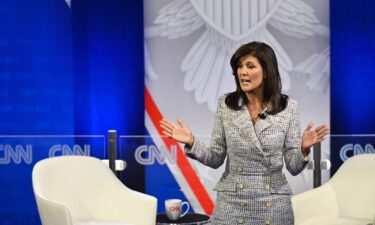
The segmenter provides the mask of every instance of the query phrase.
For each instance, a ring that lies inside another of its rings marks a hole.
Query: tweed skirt
[[[242,193],[230,192],[217,192],[217,198],[211,225],[226,225],[241,224],[262,225],[266,224],[277,225],[294,225],[294,215],[291,203],[291,194],[271,194],[261,193],[258,195],[247,195]]]

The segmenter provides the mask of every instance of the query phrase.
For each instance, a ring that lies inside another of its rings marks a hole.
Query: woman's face
[[[239,65],[237,69],[237,75],[239,79],[241,90],[246,93],[254,91],[258,89],[262,90],[263,86],[263,80],[264,78],[262,66],[260,64],[257,58],[250,55],[247,55],[240,59],[240,61]]]

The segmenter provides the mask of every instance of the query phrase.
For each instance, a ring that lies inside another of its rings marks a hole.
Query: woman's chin
[[[251,87],[241,87],[241,90],[246,93],[249,92],[253,91],[253,88]]]

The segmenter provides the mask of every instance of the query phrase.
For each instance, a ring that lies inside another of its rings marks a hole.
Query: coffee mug
[[[169,220],[176,220],[186,215],[188,212],[190,208],[189,203],[185,201],[183,202],[179,199],[168,199],[166,200],[165,201],[165,206],[166,214]],[[184,213],[181,214],[182,208],[184,204],[185,206],[186,204],[187,208]]]

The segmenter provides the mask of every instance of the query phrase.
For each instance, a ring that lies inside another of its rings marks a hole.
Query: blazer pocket
[[[289,184],[284,184],[284,185],[273,188],[272,187],[271,193],[276,194],[288,195],[292,195],[292,192],[290,187]]]
[[[229,182],[219,181],[216,186],[215,186],[213,190],[219,192],[236,192],[236,184],[232,182]]]

